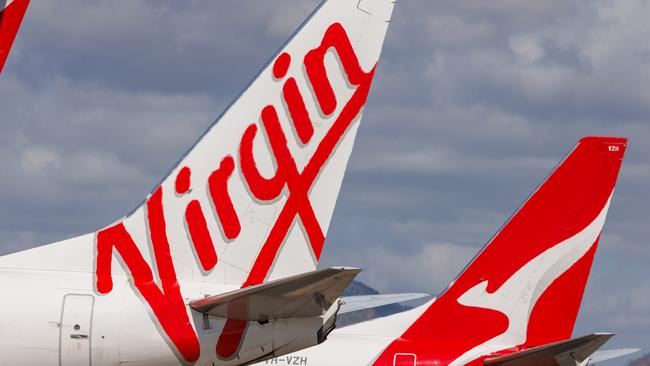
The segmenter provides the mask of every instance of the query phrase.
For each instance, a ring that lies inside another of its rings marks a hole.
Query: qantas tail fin
[[[626,147],[627,139],[608,137],[586,137],[581,140],[569,155],[511,218],[448,289],[423,314],[403,335],[404,339],[427,338],[438,344],[445,344],[451,359],[463,364],[488,353],[519,346],[532,347],[569,339],[572,332]]]
[[[4,66],[14,41],[23,18],[29,4],[29,0],[0,0],[0,72],[1,74]]]

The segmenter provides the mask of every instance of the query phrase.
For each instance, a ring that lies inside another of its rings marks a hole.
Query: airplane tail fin
[[[12,268],[39,268],[96,273],[96,290],[106,294],[112,290],[112,273],[125,273],[146,284],[157,276],[162,282],[197,279],[207,282],[245,287],[314,270],[320,258],[327,232],[394,6],[394,0],[324,0],[282,48],[143,202],[129,214],[98,232],[3,257],[0,266]],[[14,0],[10,7],[19,5],[23,0]]]
[[[1,74],[5,64],[18,31],[29,4],[29,0],[0,0],[0,72]]]
[[[510,321],[509,331],[525,337],[526,346],[538,346],[567,339],[571,336],[598,243],[604,224],[627,143],[624,138],[588,137],[582,139],[571,153],[496,235],[461,276],[458,282],[474,285],[458,298],[458,302],[466,306],[483,307],[503,312]]]
[[[390,1],[328,0],[320,6],[282,49],[180,162],[140,208],[119,223],[97,233],[99,287],[110,271],[101,267],[110,264],[112,248],[124,255],[119,243],[129,242],[127,228],[132,237],[145,237],[149,231],[155,249],[157,243],[170,248],[174,261],[188,265],[177,269],[179,278],[205,276],[217,282],[248,286],[313,270],[319,261],[325,238],[381,50],[394,4]]]
[[[246,287],[314,270],[320,258],[329,225],[393,10],[394,0],[326,0],[318,8],[145,200],[140,206],[120,220],[97,232],[0,258],[0,268],[34,268],[94,274],[94,290],[101,295],[110,295],[114,288],[114,276],[127,276],[137,296],[147,303],[160,326],[185,360],[193,362],[199,357],[199,345],[187,314],[180,283],[188,281]],[[220,357],[228,358],[235,352],[247,322],[234,319],[225,324],[218,346]],[[195,290],[184,287],[185,295]]]
[[[448,348],[451,358],[460,364],[474,360],[481,355],[517,346],[532,347],[569,339],[572,333],[594,256],[627,144],[627,139],[610,137],[586,137],[581,140],[569,155],[511,218],[450,286],[403,335],[403,339],[432,338],[441,337],[440,344],[451,344]]]

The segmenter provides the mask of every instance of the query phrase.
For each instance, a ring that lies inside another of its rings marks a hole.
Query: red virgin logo
[[[340,112],[316,147],[315,151],[301,172],[287,145],[287,132],[282,129],[277,107],[269,104],[260,111],[262,126],[252,123],[245,129],[239,144],[238,158],[229,155],[221,158],[218,169],[212,172],[207,183],[209,195],[216,212],[219,224],[226,238],[232,241],[239,236],[242,228],[228,190],[228,182],[233,176],[235,169],[239,170],[251,195],[259,202],[272,202],[286,192],[287,199],[271,229],[242,287],[260,284],[265,280],[283,242],[295,220],[300,219],[315,258],[319,260],[325,238],[308,195],[320,172],[332,155],[348,129],[359,115],[367,97],[375,68],[367,72],[362,69],[346,32],[338,22],[328,28],[319,46],[306,54],[302,62],[319,108],[323,115],[330,116],[341,106]],[[163,204],[163,187],[156,190],[146,203],[149,234],[161,286],[156,283],[153,272],[122,222],[97,233],[96,288],[99,293],[108,295],[112,290],[111,262],[114,248],[122,259],[140,296],[147,303],[164,333],[185,361],[196,362],[201,354],[198,338],[190,322],[177,279],[167,234]],[[285,52],[276,59],[273,68],[273,77],[283,84],[282,95],[296,134],[303,144],[313,144],[313,123],[295,78],[286,74],[293,58]],[[186,229],[202,268],[207,272],[216,267],[219,261],[207,224],[206,216],[199,200],[191,200],[185,208]],[[348,83],[356,89],[346,104],[340,105],[325,69],[325,53],[331,49],[336,52]],[[247,322],[228,320],[216,346],[217,356],[229,359],[235,355],[245,332]],[[276,171],[271,178],[264,177],[259,171],[253,152],[255,135],[264,133],[270,145],[270,152],[276,164]],[[180,196],[190,191],[191,182],[191,167],[183,167],[176,176],[175,192]]]

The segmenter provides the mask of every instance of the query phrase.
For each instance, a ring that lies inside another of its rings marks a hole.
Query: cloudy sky
[[[632,139],[575,333],[613,331],[620,334],[609,345],[650,347],[650,41],[650,1],[558,0],[533,1],[495,0],[401,0],[396,9],[376,79],[329,234],[322,265],[352,265],[367,268],[361,279],[382,291],[420,291],[438,294],[583,135],[623,135]],[[33,0],[0,83],[0,255],[99,229],[131,209],[195,140],[316,5],[317,0],[231,1],[199,0]]]

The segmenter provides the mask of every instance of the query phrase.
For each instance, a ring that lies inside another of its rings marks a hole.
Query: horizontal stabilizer
[[[545,365],[568,366],[575,366],[585,364],[585,361],[589,361],[590,356],[614,335],[610,333],[598,333],[577,338],[532,348],[526,350],[486,359],[483,363],[487,366],[524,366]]]
[[[195,310],[205,314],[236,320],[263,321],[279,319],[320,316],[334,304],[342,293],[361,270],[354,268],[329,268],[305,273],[241,289],[227,293],[208,297],[191,302],[191,307]]]
[[[401,294],[387,294],[365,295],[342,297],[341,300],[342,303],[338,314],[343,314],[351,312],[384,306],[418,299],[426,297],[431,295],[420,293],[405,293]]]
[[[598,351],[593,354],[590,358],[590,363],[597,363],[629,355],[635,353],[639,352],[643,349],[637,348],[627,348],[623,349],[613,349]]]

